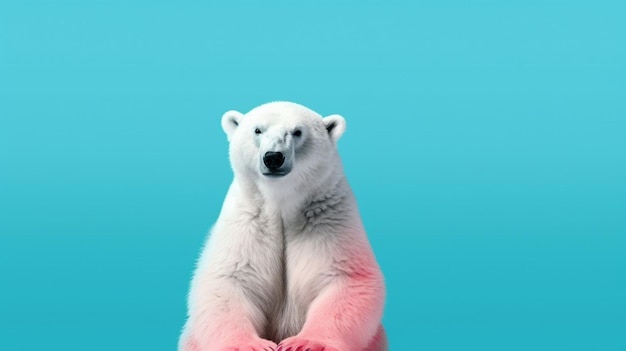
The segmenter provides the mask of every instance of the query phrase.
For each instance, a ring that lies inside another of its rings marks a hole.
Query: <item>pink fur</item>
[[[363,351],[367,350],[378,351],[382,350],[376,340],[385,337],[379,319],[373,319],[372,315],[382,315],[382,309],[384,297],[384,285],[383,280],[372,255],[368,255],[367,251],[360,254],[355,254],[350,260],[352,269],[343,277],[329,285],[313,302],[309,308],[306,321],[301,331],[298,335],[283,341],[278,347],[285,349],[289,347],[296,349],[294,345],[317,344],[314,340],[326,346],[326,350],[355,351]]]

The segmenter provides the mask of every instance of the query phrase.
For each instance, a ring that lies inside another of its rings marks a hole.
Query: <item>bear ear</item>
[[[225,113],[222,117],[221,123],[224,131],[227,135],[228,140],[230,141],[232,135],[240,123],[242,118],[243,118],[243,114],[234,110],[232,110]]]
[[[346,123],[344,118],[342,116],[335,114],[336,115],[331,115],[323,118],[324,125],[329,135],[334,142],[337,142],[344,132],[346,127]]]

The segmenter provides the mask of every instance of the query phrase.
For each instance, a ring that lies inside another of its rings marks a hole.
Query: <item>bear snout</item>
[[[266,152],[264,156],[263,157],[263,162],[267,168],[271,171],[275,171],[279,169],[283,164],[285,160],[285,158],[282,152]]]

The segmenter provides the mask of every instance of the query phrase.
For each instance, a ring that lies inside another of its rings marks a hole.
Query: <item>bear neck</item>
[[[313,203],[317,202],[321,198],[329,198],[331,197],[342,198],[346,200],[350,199],[352,194],[342,169],[340,168],[329,171],[322,175],[317,175],[309,177],[301,177],[294,182],[286,181],[281,183],[281,180],[266,182],[258,182],[235,178],[235,182],[242,191],[247,194],[244,198],[255,199],[254,203],[265,211],[274,213],[282,217],[283,221],[288,221],[299,216]]]

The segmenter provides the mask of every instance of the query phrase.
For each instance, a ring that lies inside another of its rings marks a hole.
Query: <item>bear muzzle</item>
[[[280,177],[288,174],[291,170],[291,166],[285,162],[285,156],[282,152],[270,151],[264,154],[262,158],[263,166],[261,172],[263,175],[271,177]]]

